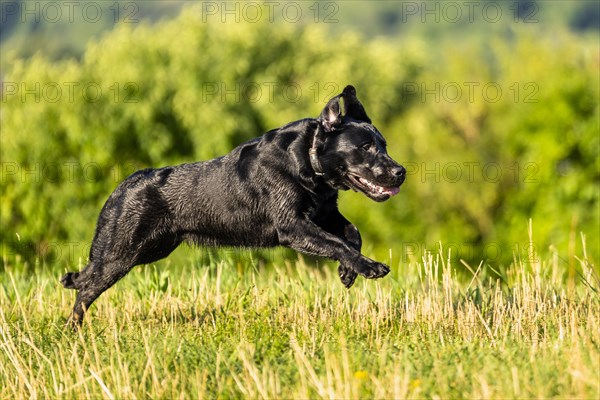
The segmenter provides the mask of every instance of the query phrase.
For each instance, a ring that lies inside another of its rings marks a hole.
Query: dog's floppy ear
[[[340,94],[331,99],[327,104],[321,113],[318,119],[320,123],[323,127],[326,132],[332,131],[341,124],[342,120],[341,110],[340,105]]]
[[[354,87],[348,84],[344,89],[341,96],[344,102],[345,110],[345,115],[346,115],[356,120],[363,121],[371,124],[371,119],[368,117],[364,108],[356,96],[356,91]]]

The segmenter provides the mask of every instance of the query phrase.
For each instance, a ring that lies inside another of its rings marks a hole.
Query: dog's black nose
[[[396,166],[398,167],[393,167],[391,170],[391,174],[395,176],[396,177],[401,178],[405,177],[406,173],[406,171],[404,167],[402,166]]]

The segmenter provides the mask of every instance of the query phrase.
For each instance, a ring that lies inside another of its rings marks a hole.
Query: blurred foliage
[[[390,248],[394,261],[413,259],[442,241],[470,264],[485,258],[493,267],[511,262],[513,251],[528,252],[527,220],[532,217],[537,248],[544,251],[551,245],[575,254],[579,232],[587,233],[588,255],[594,260],[599,251],[599,95],[597,43],[559,30],[543,37],[517,27],[507,32],[504,39],[469,47],[447,43],[434,58],[427,42],[416,40],[365,39],[348,32],[334,34],[323,24],[275,24],[264,19],[255,23],[206,23],[199,8],[191,7],[174,20],[152,25],[120,25],[101,39],[88,44],[81,60],[54,61],[41,55],[15,62],[3,79],[0,156],[2,161],[0,224],[3,254],[72,262],[86,255],[100,207],[117,184],[136,169],[207,159],[224,154],[242,142],[288,122],[318,114],[327,100],[351,82],[374,122],[388,139],[390,155],[406,165],[410,174],[398,197],[378,205],[359,195],[345,192],[341,197],[342,212],[361,229],[367,252],[385,261]]]
[[[241,0],[237,1],[199,1],[202,13],[210,19],[221,19],[221,12],[213,13],[216,7],[219,11],[238,9],[237,13],[227,14],[226,18],[243,19],[244,7],[248,7],[250,17],[255,5],[266,5],[265,14],[278,21],[294,19],[296,24],[327,24],[333,31],[344,32],[349,29],[370,38],[382,36],[393,38],[412,37],[417,36],[436,41],[447,39],[464,40],[465,28],[469,31],[469,40],[484,41],[491,31],[502,31],[508,25],[519,23],[542,24],[557,29],[568,28],[577,32],[591,31],[591,35],[597,35],[600,28],[600,3],[596,0],[548,0],[482,0],[474,2],[393,0],[371,1],[366,0],[350,1],[317,0],[289,3],[293,6],[286,10],[285,2],[258,2]],[[183,7],[190,4],[189,0],[122,0],[106,1],[82,0],[74,2],[66,2],[19,0],[3,0],[0,4],[0,42],[2,46],[0,69],[8,69],[13,59],[29,57],[37,53],[54,60],[71,57],[80,58],[89,39],[98,37],[105,31],[118,24],[124,23],[132,25],[150,21],[154,22],[176,16]],[[301,17],[295,20],[295,13],[298,6],[301,10]],[[436,51],[438,47],[433,45],[430,51]],[[496,21],[496,12],[500,14]]]
[[[146,21],[153,21],[176,16],[186,2],[166,0],[150,1],[102,1],[84,0],[68,2],[55,1],[3,0],[0,4],[0,42],[2,46],[2,57],[0,61],[0,68],[6,69],[14,58],[27,58],[39,53],[50,59],[79,58],[84,52],[88,40],[98,37],[118,23],[136,24]]]

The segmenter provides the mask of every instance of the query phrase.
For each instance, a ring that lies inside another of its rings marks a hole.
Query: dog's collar
[[[314,171],[317,176],[323,176],[324,174],[320,163],[318,157],[316,144],[317,140],[317,136],[318,132],[314,135],[312,146],[309,150],[309,157],[311,165]]]

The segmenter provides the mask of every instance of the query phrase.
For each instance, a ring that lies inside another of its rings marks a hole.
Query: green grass
[[[64,328],[76,292],[62,289],[57,282],[61,272],[42,270],[32,275],[18,262],[5,262],[5,270],[0,273],[0,398],[449,398],[598,398],[600,394],[600,305],[597,274],[584,255],[578,258],[580,272],[572,280],[556,254],[539,261],[531,254],[494,277],[475,267],[471,277],[457,276],[456,267],[439,255],[428,255],[423,261],[398,264],[387,278],[377,281],[359,280],[350,291],[341,287],[333,263],[312,267],[299,260],[272,267],[241,268],[243,263],[221,262],[207,266],[162,264],[136,268],[92,306],[83,328],[76,333]]]

